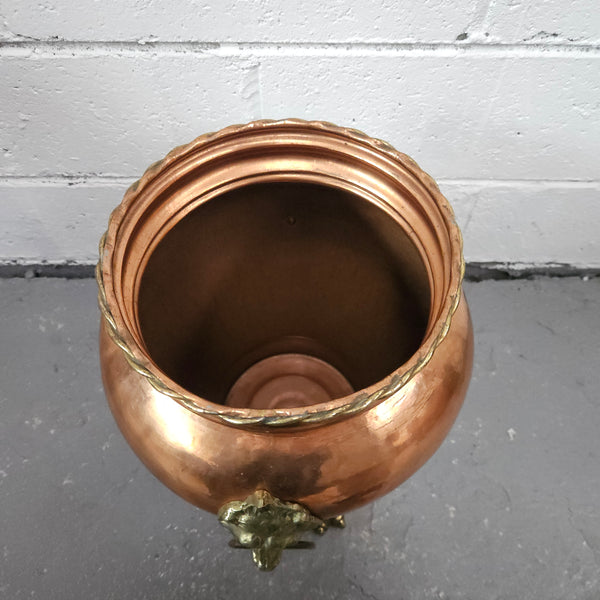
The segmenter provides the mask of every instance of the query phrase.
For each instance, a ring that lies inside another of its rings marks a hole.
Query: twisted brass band
[[[374,392],[360,394],[347,404],[338,407],[295,415],[261,414],[254,416],[243,415],[224,406],[218,409],[199,405],[195,398],[174,390],[148,369],[135,355],[118,330],[115,320],[108,305],[103,278],[103,261],[107,232],[102,236],[99,246],[99,261],[96,267],[95,274],[99,290],[98,297],[99,306],[105,321],[110,338],[122,350],[127,361],[134,371],[143,377],[160,393],[173,399],[185,408],[198,415],[212,417],[234,426],[257,425],[273,427],[281,427],[320,423],[338,418],[354,415],[394,395],[425,367],[448,333],[453,316],[459,305],[465,266],[462,250],[462,237],[457,226],[460,256],[460,274],[456,293],[452,297],[451,305],[442,326],[426,354],[419,359],[410,369],[401,374],[394,374],[388,383]],[[420,169],[411,158],[395,150],[388,142],[372,138],[357,130],[339,127],[326,122],[307,122],[296,119],[288,119],[281,123],[305,124],[335,132],[370,144],[385,154],[404,164],[408,163],[412,171],[417,171],[420,181],[425,180],[436,188],[437,186],[431,177]],[[135,192],[149,180],[162,165],[201,143],[221,134],[229,133],[264,124],[275,125],[279,122],[263,121],[241,126],[232,126],[218,132],[201,136],[189,144],[174,149],[162,160],[150,166],[139,181],[131,186],[126,195]]]

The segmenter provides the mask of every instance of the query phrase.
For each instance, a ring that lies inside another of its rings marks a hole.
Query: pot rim
[[[448,333],[455,312],[459,305],[465,266],[462,249],[462,237],[450,204],[442,194],[434,180],[417,165],[413,159],[398,151],[388,143],[351,128],[340,127],[327,122],[296,119],[254,121],[243,125],[233,125],[212,133],[203,134],[188,144],[174,148],[165,158],[151,165],[126,192],[122,201],[110,215],[108,229],[101,238],[99,246],[99,259],[95,272],[99,290],[98,301],[109,336],[121,350],[130,366],[158,392],[171,398],[193,413],[239,427],[265,426],[271,428],[321,424],[354,415],[391,397],[409,383],[427,364]],[[280,409],[239,409],[213,403],[188,391],[170,378],[159,368],[130,332],[119,308],[113,283],[111,259],[119,227],[129,207],[155,177],[180,158],[201,149],[214,141],[251,131],[273,128],[299,128],[338,135],[367,147],[403,167],[424,186],[437,206],[446,227],[451,251],[449,284],[440,309],[428,325],[428,329],[418,349],[411,358],[379,382],[345,397],[312,406]]]

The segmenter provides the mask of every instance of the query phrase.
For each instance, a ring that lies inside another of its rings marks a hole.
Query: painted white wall
[[[565,263],[581,267],[600,267],[600,11],[596,0],[475,0],[344,0],[291,2],[227,0],[125,0],[110,3],[93,0],[0,0],[0,191],[0,262],[95,262],[97,242],[111,210],[131,182],[170,149],[208,130],[257,118],[301,117],[321,119],[355,127],[387,140],[411,156],[437,180],[455,208],[465,239],[467,261],[536,265]]]

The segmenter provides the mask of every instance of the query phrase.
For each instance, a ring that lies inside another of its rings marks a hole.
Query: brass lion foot
[[[258,490],[242,501],[234,501],[224,505],[218,512],[218,518],[222,525],[229,529],[236,538],[229,543],[231,547],[251,549],[254,561],[260,570],[269,571],[274,569],[279,563],[284,549],[303,549],[315,547],[313,543],[301,540],[302,535],[309,531],[322,535],[330,527],[346,527],[343,516],[323,520],[313,515],[305,508],[299,504],[281,501],[264,490]]]

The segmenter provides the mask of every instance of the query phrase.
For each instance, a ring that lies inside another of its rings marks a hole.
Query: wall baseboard
[[[475,282],[489,280],[511,280],[534,279],[544,277],[549,278],[573,277],[592,278],[600,276],[600,267],[585,267],[563,263],[545,263],[539,264],[505,263],[471,262],[466,264],[465,280]]]
[[[548,277],[553,278],[572,277],[591,278],[600,277],[600,267],[584,267],[560,263],[536,264],[529,265],[506,263],[469,262],[466,266],[465,280],[475,282],[490,280],[524,280]],[[95,264],[67,262],[63,263],[24,263],[16,262],[0,262],[0,278],[47,278],[86,279],[94,277]]]
[[[68,262],[62,263],[31,263],[9,262],[0,262],[0,278],[54,278],[77,279],[85,279],[94,277],[95,264],[75,263]]]

